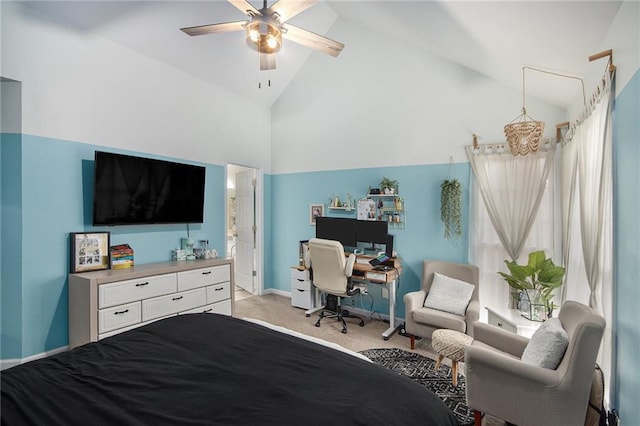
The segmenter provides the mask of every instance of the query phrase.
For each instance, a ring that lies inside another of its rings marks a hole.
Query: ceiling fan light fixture
[[[251,48],[261,53],[265,53],[269,54],[278,52],[281,48],[282,44],[282,32],[280,28],[272,23],[259,21],[255,21],[248,24],[246,28],[246,42]]]

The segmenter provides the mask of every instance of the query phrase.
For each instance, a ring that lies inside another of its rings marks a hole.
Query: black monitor
[[[376,244],[380,244],[387,245],[388,223],[385,221],[376,221],[356,220],[356,226],[357,242],[370,243],[372,251],[374,249]]]
[[[351,247],[356,247],[357,243],[356,234],[356,220],[348,218],[328,217],[316,217],[316,238],[319,238],[338,241],[344,246]]]

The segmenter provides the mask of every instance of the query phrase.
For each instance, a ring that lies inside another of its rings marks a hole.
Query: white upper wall
[[[1,76],[22,82],[22,129],[24,133],[216,164],[231,162],[269,170],[271,154],[270,139],[270,111],[228,91],[81,29],[54,20],[13,2],[1,2],[2,48]]]
[[[519,115],[522,107],[522,92],[509,88],[479,73],[438,58],[402,43],[367,31],[351,22],[338,20],[329,32],[330,37],[344,42],[346,46],[337,59],[318,53],[313,54],[272,109],[272,136],[273,156],[272,171],[276,173],[386,166],[446,163],[452,157],[455,162],[467,162],[463,147],[472,143],[472,134],[477,133],[480,143],[504,142],[503,127]],[[535,119],[546,121],[545,137],[555,138],[555,124],[566,120],[566,111],[527,96],[526,103],[528,114]]]

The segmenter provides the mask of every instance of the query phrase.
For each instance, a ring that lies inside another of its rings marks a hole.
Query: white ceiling
[[[522,86],[522,66],[531,66],[584,78],[589,68],[588,56],[597,52],[620,6],[621,1],[433,1],[321,1],[291,19],[290,23],[331,38],[331,26],[338,18],[383,34],[392,40],[412,46],[419,52],[427,52],[477,71],[520,90]],[[190,37],[178,30],[184,27],[246,19],[239,10],[224,0],[208,1],[115,1],[26,1],[22,3],[56,19],[60,25],[81,27],[131,49],[267,105],[274,103],[310,55],[324,54],[285,40],[274,71],[259,72],[257,53],[246,46],[243,32],[236,32]],[[579,82],[530,71],[526,71],[526,94],[565,108],[579,92]],[[260,8],[262,1],[250,0],[255,7]]]

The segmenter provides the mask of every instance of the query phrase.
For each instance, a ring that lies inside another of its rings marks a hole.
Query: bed
[[[44,424],[84,425],[91,424],[167,424],[292,425],[360,424],[457,425],[456,419],[434,393],[406,378],[350,354],[246,320],[215,314],[189,314],[169,318],[55,355],[8,369],[0,374],[1,410],[0,418],[3,425]]]

